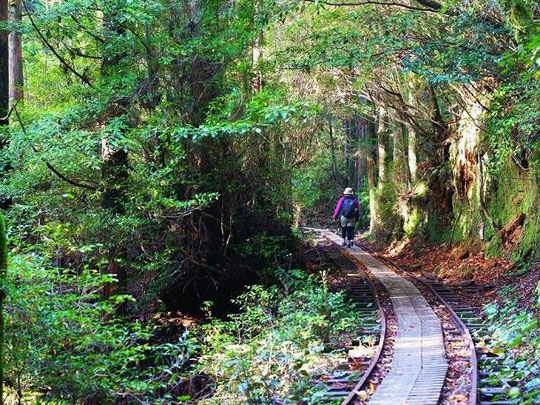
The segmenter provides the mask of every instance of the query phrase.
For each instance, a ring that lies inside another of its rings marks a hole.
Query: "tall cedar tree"
[[[23,99],[23,85],[24,81],[23,76],[22,36],[18,30],[13,30],[9,35],[9,85],[10,89],[9,93],[9,97],[11,101]],[[22,0],[11,0],[10,7],[10,18],[11,22],[16,24],[20,23],[22,14]]]

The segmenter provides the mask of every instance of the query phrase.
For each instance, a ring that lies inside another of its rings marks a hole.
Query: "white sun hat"
[[[353,195],[354,193],[353,189],[351,187],[347,187],[347,189],[346,187],[343,193],[345,195]]]

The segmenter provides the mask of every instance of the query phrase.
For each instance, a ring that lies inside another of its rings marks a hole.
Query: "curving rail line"
[[[371,288],[375,302],[377,306],[381,322],[381,326],[379,340],[376,352],[372,358],[369,365],[360,379],[355,386],[343,401],[342,405],[352,404],[357,398],[357,394],[362,390],[372,375],[382,355],[387,334],[387,325],[386,318],[377,289],[370,276],[360,267],[356,265],[356,267],[364,276]]]
[[[354,404],[359,399],[358,395],[366,386],[374,372],[381,358],[386,343],[387,331],[387,321],[386,316],[380,296],[379,291],[372,278],[362,267],[354,263],[345,253],[340,247],[336,246],[340,261],[330,257],[344,272],[349,268],[354,268],[355,273],[362,275],[358,278],[369,287],[371,297],[366,298],[365,295],[359,296],[354,300],[359,304],[363,305],[374,303],[377,310],[380,326],[378,333],[378,340],[376,349],[374,354],[369,360],[367,366],[358,380],[352,387],[349,383],[344,387],[339,385],[336,392],[331,386],[324,396],[330,400],[337,400],[343,397],[342,405]],[[309,228],[310,231],[321,232],[321,230]],[[324,239],[332,245],[332,241],[325,237]],[[339,383],[345,382],[341,379],[334,380]],[[355,285],[352,289],[354,294]]]
[[[478,400],[478,360],[474,341],[469,329],[465,323],[445,297],[441,294],[441,286],[436,283],[426,281],[421,278],[415,276],[401,268],[401,267],[391,260],[377,255],[378,259],[385,262],[396,270],[405,277],[411,279],[431,292],[450,315],[453,322],[460,330],[468,346],[470,366],[469,370],[470,386],[468,397],[468,403],[472,405],[477,404]],[[363,249],[373,254],[376,253],[368,246],[363,243],[359,243]],[[467,308],[467,312],[471,309]]]
[[[470,312],[470,308],[462,308],[462,304],[457,304],[452,292],[442,289],[436,284],[416,277],[402,269],[392,261],[377,255],[379,266],[386,264],[398,274],[384,281],[385,274],[381,280],[381,274],[374,265],[376,261],[373,257],[375,252],[363,243],[360,249],[355,248],[358,252],[340,248],[341,254],[355,266],[369,284],[378,307],[381,321],[381,332],[376,353],[355,386],[351,389],[343,400],[342,405],[357,403],[364,403],[357,394],[366,389],[368,383],[382,357],[387,335],[387,322],[378,292],[378,288],[372,280],[375,276],[383,283],[386,289],[395,287],[396,277],[408,280],[417,286],[416,295],[419,291],[426,297],[430,297],[431,304],[438,307],[437,311],[445,311],[447,315],[442,315],[445,319],[449,316],[451,322],[434,328],[443,328],[447,336],[455,337],[458,333],[462,347],[467,348],[468,358],[462,358],[470,363],[465,372],[460,375],[469,380],[468,404],[476,404],[479,399],[478,393],[478,361],[474,342],[470,332],[468,326],[474,326],[469,318],[463,318],[464,314]],[[439,388],[434,388],[433,382],[422,371],[412,382],[406,372],[403,375],[403,364],[411,360],[403,360],[403,355],[398,355],[397,359],[392,359],[392,368],[398,366],[398,371],[391,369],[388,375],[382,380],[381,384],[373,397],[373,403],[434,404],[445,400],[440,398],[442,382],[437,383]],[[447,366],[430,349],[430,338],[428,338],[427,349],[424,349],[423,331],[418,339],[422,342],[422,358],[427,359],[427,363],[422,363],[422,369],[427,368],[426,373],[433,373],[431,378],[440,381],[446,374]],[[419,301],[425,298],[412,295],[410,299],[422,323],[422,331],[427,326],[426,333],[432,333],[434,329],[433,316],[419,305]],[[319,233],[327,240],[332,243],[336,243],[336,238],[327,230],[310,228],[310,230]],[[408,391],[408,396],[398,389],[388,389],[388,382],[384,380],[389,380]],[[360,266],[354,263],[358,261],[363,262],[370,271],[366,271]],[[393,306],[398,305],[397,311],[403,311],[399,309],[400,302],[392,300]],[[405,315],[406,323],[412,325],[413,320]],[[387,267],[386,272],[392,272]]]

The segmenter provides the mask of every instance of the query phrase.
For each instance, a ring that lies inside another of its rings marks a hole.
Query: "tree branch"
[[[79,78],[86,84],[92,87],[91,82],[83,75],[76,71],[73,67],[69,65],[61,55],[55,50],[42,33],[39,28],[36,24],[24,0],[22,3],[26,11],[31,24],[42,41],[51,51],[66,68]]]
[[[79,21],[75,16],[71,14],[70,16],[81,29],[89,35],[95,39],[99,42],[103,44],[106,42],[105,40],[96,34],[92,32]]]
[[[20,100],[16,100],[15,104],[11,107],[9,111],[5,117],[0,117],[0,121],[8,121],[17,105],[19,101]]]
[[[322,4],[330,6],[352,6],[371,5],[375,5],[390,6],[399,7],[414,11],[429,12],[436,13],[441,7],[439,4],[439,8],[435,8],[427,6],[431,8],[423,8],[412,6],[406,4],[394,2],[386,2],[369,0],[357,2],[347,2],[341,3],[329,1],[321,0],[302,0],[305,2],[315,3]],[[428,5],[422,2],[430,3],[433,1],[429,0],[418,0],[421,4]]]
[[[60,172],[46,160],[42,158],[43,161],[49,170],[59,177],[59,178],[72,185],[78,187],[94,191],[98,190],[98,187],[84,183],[81,183],[70,179],[64,175]],[[18,121],[24,134],[28,136],[25,126],[15,105],[13,108]],[[35,147],[31,142],[30,144],[31,148],[35,153],[39,153]]]
[[[434,10],[440,10],[442,7],[442,5],[436,1],[432,0],[415,0],[419,3]]]
[[[103,57],[99,56],[85,54],[71,47],[66,43],[63,41],[60,42],[65,46],[69,53],[71,53],[73,55],[78,56],[84,58],[98,60],[103,60]]]

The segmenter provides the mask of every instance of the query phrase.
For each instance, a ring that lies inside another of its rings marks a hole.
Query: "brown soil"
[[[397,254],[392,246],[385,248],[362,241],[366,245],[382,258],[389,259],[403,270],[411,273],[415,276],[436,281],[442,284],[459,286],[463,285],[478,286],[478,294],[471,298],[479,309],[489,301],[498,300],[496,294],[499,289],[506,286],[514,287],[520,303],[522,307],[532,308],[535,304],[538,285],[540,281],[540,260],[533,263],[525,275],[520,275],[514,262],[500,258],[486,258],[484,254],[478,247],[462,245],[450,246],[446,245],[434,246],[424,246],[412,248],[410,243],[404,247]]]
[[[529,272],[523,276],[517,277],[512,280],[512,284],[518,287],[516,290],[517,292],[519,301],[522,306],[531,308],[535,307],[540,317],[540,310],[539,306],[535,305],[538,299],[537,289],[540,288],[540,260],[533,263]]]
[[[507,260],[498,258],[486,258],[483,252],[474,246],[457,245],[451,247],[447,245],[412,247],[410,243],[401,248],[397,254],[392,247],[386,248],[362,241],[383,258],[391,260],[403,270],[411,273],[415,276],[436,281],[442,284],[453,285],[467,285],[478,286],[481,293],[471,298],[477,300],[480,307],[489,299],[494,299],[494,295],[497,289],[512,282],[512,273],[516,264]]]

